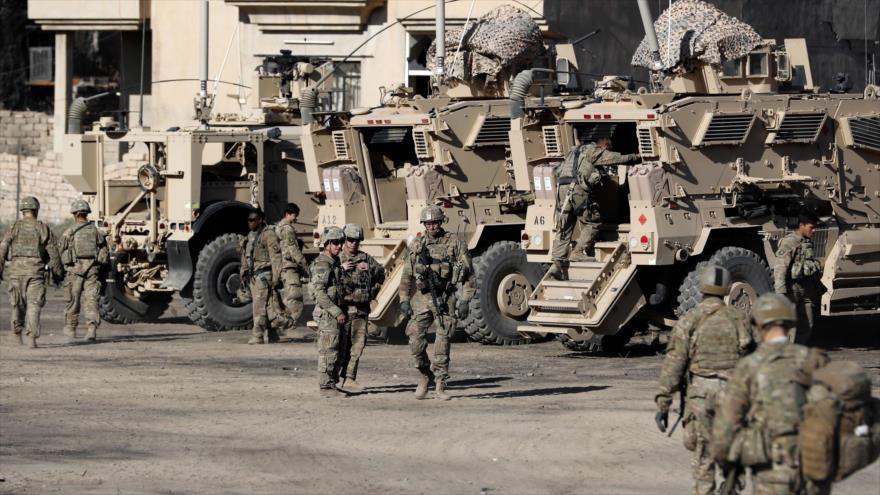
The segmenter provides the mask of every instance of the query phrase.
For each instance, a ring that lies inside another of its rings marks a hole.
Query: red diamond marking
[[[639,223],[642,225],[644,225],[646,223],[647,219],[647,217],[643,214],[641,214],[638,219]]]

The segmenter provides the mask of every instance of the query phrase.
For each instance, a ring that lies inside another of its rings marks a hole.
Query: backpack
[[[871,464],[880,454],[880,399],[871,397],[871,382],[862,367],[852,361],[833,361],[814,372],[798,435],[802,470],[805,477],[817,482],[838,481]]]

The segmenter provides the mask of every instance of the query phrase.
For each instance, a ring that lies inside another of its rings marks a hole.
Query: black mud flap
[[[193,265],[188,241],[168,241],[166,245],[169,267],[169,275],[162,287],[181,290],[189,283],[193,275]]]

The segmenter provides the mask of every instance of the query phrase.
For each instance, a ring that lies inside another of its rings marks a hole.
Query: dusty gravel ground
[[[368,389],[362,395],[326,400],[318,396],[315,375],[316,353],[312,334],[307,328],[276,346],[247,346],[247,332],[207,333],[189,324],[175,305],[160,323],[124,326],[103,325],[97,345],[63,344],[61,291],[51,290],[43,316],[42,348],[32,351],[14,344],[8,327],[9,307],[4,293],[0,307],[0,493],[317,493],[485,494],[586,493],[686,493],[690,487],[689,454],[681,445],[680,429],[670,439],[654,429],[652,397],[662,358],[645,345],[629,346],[625,356],[599,357],[570,353],[555,343],[505,348],[465,343],[453,344],[451,392],[456,396],[451,402],[412,399],[416,377],[405,345],[373,343],[367,347],[360,374]],[[836,495],[880,493],[880,465],[876,463],[834,488]],[[880,385],[880,351],[849,346],[832,352],[834,357],[852,359],[869,368],[877,396]],[[876,322],[861,322],[861,331],[869,331]]]

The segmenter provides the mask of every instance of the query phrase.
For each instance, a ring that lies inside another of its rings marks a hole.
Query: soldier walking
[[[731,282],[730,272],[721,267],[709,265],[700,273],[700,289],[704,296],[702,301],[679,320],[672,331],[660,378],[660,389],[655,398],[658,410],[655,420],[660,431],[665,433],[668,423],[669,410],[674,392],[686,390],[686,403],[682,404],[685,448],[692,451],[692,466],[694,482],[693,492],[698,495],[707,495],[715,493],[716,466],[709,452],[712,425],[717,399],[738,360],[755,347],[754,336],[746,314],[734,307],[726,305],[722,298],[727,295]]]
[[[318,385],[322,396],[329,397],[346,395],[336,388],[340,372],[339,352],[341,331],[347,321],[347,313],[343,310],[340,296],[341,272],[339,257],[344,238],[342,229],[332,226],[325,228],[322,236],[323,250],[313,262],[310,268],[310,290],[315,302],[314,317],[318,324],[318,336],[317,340],[318,352]]]
[[[247,344],[262,344],[277,340],[277,336],[270,335],[271,330],[268,314],[271,301],[271,292],[278,286],[282,263],[280,245],[273,229],[267,228],[264,221],[264,213],[259,208],[249,214],[247,220],[249,231],[247,237],[243,239],[241,249],[241,280],[249,286],[253,307],[253,322],[252,335]]]
[[[598,167],[605,166],[637,163],[641,159],[638,154],[622,154],[612,151],[611,138],[602,136],[592,143],[579,145],[570,151],[557,171],[556,226],[552,250],[552,265],[549,273],[551,277],[562,280],[567,279],[567,269],[571,239],[577,220],[581,225],[581,233],[576,243],[575,251],[577,258],[583,258],[594,245],[599,233],[598,215],[592,208],[592,191],[603,179],[603,171]]]
[[[5,269],[5,274],[9,285],[10,303],[12,310],[11,324],[20,344],[24,344],[21,333],[26,330],[29,348],[37,348],[37,339],[40,335],[40,312],[45,303],[46,278],[51,274],[56,284],[64,276],[56,241],[49,227],[37,218],[39,210],[39,202],[35,197],[27,196],[20,200],[19,209],[22,213],[22,218],[18,220],[8,229],[0,242],[0,280],[4,276],[4,262],[9,260],[9,267]]]
[[[828,363],[828,356],[822,351],[789,342],[788,333],[796,324],[795,306],[782,295],[770,293],[761,296],[753,307],[752,318],[759,330],[761,343],[755,352],[742,359],[737,365],[721,398],[714,423],[711,450],[714,460],[730,469],[750,466],[756,495],[782,495],[799,493],[816,494],[830,494],[830,485],[819,486],[802,478],[799,467],[798,431],[807,389],[811,384],[813,372]]]
[[[282,255],[280,300],[283,307],[282,315],[278,318],[279,322],[276,326],[289,332],[295,328],[303,312],[303,297],[302,280],[309,277],[308,265],[302,251],[302,243],[297,237],[294,225],[301,209],[294,203],[288,203],[285,208],[284,216],[275,227],[275,232],[279,241]]]
[[[370,255],[360,250],[360,244],[364,237],[363,226],[356,224],[346,224],[343,229],[345,241],[340,257],[341,267],[341,276],[342,300],[349,319],[342,329],[342,358],[340,368],[343,380],[343,389],[360,392],[364,388],[356,381],[359,362],[366,344],[367,334],[367,321],[370,311],[370,302],[376,298],[385,279],[384,268]]]
[[[467,317],[468,304],[474,293],[470,280],[473,271],[467,247],[454,233],[446,232],[441,225],[445,218],[443,211],[437,206],[427,206],[421,211],[420,220],[426,231],[411,243],[409,253],[405,260],[400,287],[401,313],[411,317],[406,330],[415,365],[421,374],[415,394],[416,399],[423,399],[426,395],[431,379],[436,380],[435,395],[442,400],[448,400],[452,397],[445,391],[449,365],[450,339],[456,327],[456,317],[460,319]],[[427,329],[436,321],[433,369],[427,354]],[[455,290],[462,286],[462,294],[456,303]],[[450,312],[449,308],[455,308],[455,318]]]
[[[71,343],[75,339],[81,305],[84,309],[87,328],[86,341],[95,341],[97,328],[101,325],[98,307],[101,288],[100,273],[103,265],[109,262],[109,251],[104,237],[93,223],[88,221],[87,216],[91,211],[87,202],[83,200],[74,200],[70,210],[74,217],[75,224],[67,229],[62,235],[60,250],[61,260],[65,267],[66,276],[64,286],[66,300],[65,313],[65,326],[63,332]]]
[[[819,220],[816,215],[808,211],[802,211],[798,219],[798,229],[784,237],[780,242],[776,254],[776,262],[774,266],[774,277],[775,293],[787,296],[795,304],[797,317],[796,331],[791,336],[793,342],[804,345],[808,342],[812,332],[817,306],[823,290],[821,281],[822,271],[821,262],[815,257],[811,240]]]

